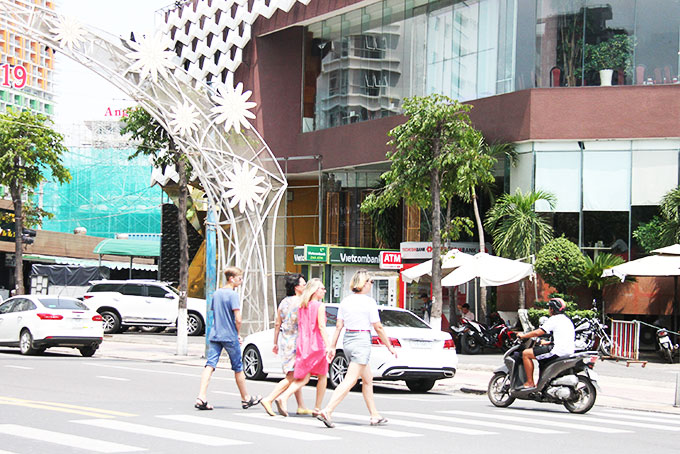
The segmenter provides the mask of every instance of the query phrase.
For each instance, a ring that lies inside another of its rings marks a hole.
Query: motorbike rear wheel
[[[578,380],[579,382],[576,387],[576,395],[574,399],[569,401],[565,401],[564,405],[567,410],[572,413],[582,414],[588,412],[593,406],[595,402],[597,393],[595,388],[591,381],[588,377],[582,375],[578,375]]]
[[[664,348],[666,347],[662,348],[663,352],[663,356],[664,358],[667,362],[672,364],[673,362],[673,355],[672,351],[668,348]]]
[[[611,341],[605,337],[601,338],[598,347],[598,351],[604,356],[611,356],[612,351],[611,350]]]
[[[462,337],[462,341],[461,341],[463,353],[468,354],[478,354],[481,350],[481,346],[475,336],[469,333],[464,333]]]
[[[507,374],[498,371],[491,379],[488,386],[487,395],[490,401],[494,406],[503,408],[511,405],[515,400],[515,398],[510,396],[509,392],[510,390],[510,384],[506,382],[508,378]]]

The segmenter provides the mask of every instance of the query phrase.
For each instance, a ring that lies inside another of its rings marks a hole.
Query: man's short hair
[[[299,273],[295,273],[293,274],[289,274],[285,276],[285,280],[286,296],[295,296],[295,287],[299,285],[300,279],[302,279],[305,277]]]
[[[429,300],[429,297],[427,293],[422,293],[420,296],[420,298],[428,298]]]
[[[467,303],[465,303],[460,307],[462,308],[469,309],[470,307],[471,306]]]
[[[224,274],[226,281],[227,279],[228,282],[231,277],[243,276],[243,270],[237,267],[233,266],[234,267],[228,267],[224,270]]]

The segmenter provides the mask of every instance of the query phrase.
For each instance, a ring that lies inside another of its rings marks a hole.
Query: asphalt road
[[[260,407],[242,411],[232,374],[229,370],[218,369],[211,384],[208,397],[216,410],[200,412],[192,407],[198,389],[200,368],[196,366],[98,357],[84,358],[74,353],[49,352],[39,357],[23,357],[14,349],[0,349],[0,376],[3,380],[0,395],[0,454],[124,452],[177,453],[195,452],[210,453],[282,452],[298,452],[312,449],[326,453],[369,452],[411,453],[416,452],[448,453],[468,449],[485,452],[524,452],[530,447],[548,446],[552,453],[569,453],[586,448],[587,452],[633,452],[658,448],[673,452],[677,450],[680,415],[634,411],[597,406],[587,415],[572,415],[558,405],[517,402],[507,409],[496,409],[485,397],[438,390],[425,394],[413,394],[398,386],[376,386],[376,402],[380,410],[391,422],[385,427],[369,427],[367,412],[360,393],[351,393],[334,414],[337,429],[328,429],[311,417],[268,417]],[[251,393],[267,394],[273,387],[275,380],[247,383]],[[314,388],[306,387],[304,391],[307,402],[313,402]]]

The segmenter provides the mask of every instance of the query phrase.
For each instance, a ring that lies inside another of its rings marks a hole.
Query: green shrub
[[[553,287],[560,293],[566,293],[567,290],[579,284],[586,266],[586,260],[577,245],[562,236],[551,241],[542,248],[537,255],[536,260],[535,269],[548,284]]]
[[[593,310],[582,310],[577,308],[575,304],[568,303],[565,315],[573,320],[575,317],[579,318],[591,318],[598,317],[598,313]],[[539,328],[539,319],[543,316],[549,317],[549,313],[548,309],[541,309],[533,308],[528,310],[528,316],[530,321],[535,328]],[[547,306],[547,302],[536,302],[539,303],[543,303],[544,306]]]

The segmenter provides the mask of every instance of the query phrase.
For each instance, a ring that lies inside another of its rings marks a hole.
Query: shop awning
[[[24,260],[44,263],[48,263],[83,266],[103,266],[112,269],[130,269],[130,263],[107,260],[102,260],[101,265],[98,259],[83,259],[35,254],[24,254],[23,256]],[[158,271],[158,266],[154,264],[145,264],[133,263],[131,268],[135,270],[152,271]]]
[[[124,239],[107,239],[102,241],[94,248],[93,253],[101,255],[113,255],[135,257],[160,257],[160,242],[156,241]]]

